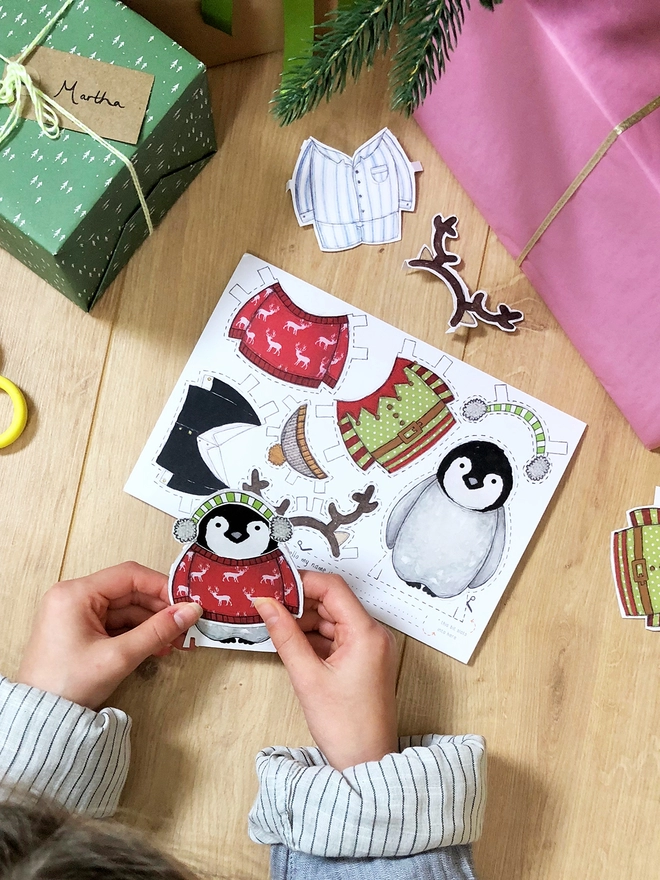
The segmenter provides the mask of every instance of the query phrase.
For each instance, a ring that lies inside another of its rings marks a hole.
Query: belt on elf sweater
[[[422,434],[424,429],[429,423],[446,409],[446,401],[440,401],[429,410],[420,418],[411,422],[407,425],[392,439],[371,452],[372,457],[377,460],[381,457],[397,449],[401,444],[408,445]]]
[[[641,526],[635,526],[633,530],[634,558],[631,563],[632,577],[638,587],[643,608],[645,615],[651,615],[654,613],[648,588],[648,572],[647,563],[644,557],[643,546],[643,534]]]

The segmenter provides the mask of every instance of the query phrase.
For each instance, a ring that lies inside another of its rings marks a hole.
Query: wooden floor
[[[489,744],[489,803],[484,836],[475,849],[481,880],[538,880],[654,878],[659,861],[660,713],[657,694],[660,636],[620,618],[609,568],[609,531],[623,525],[626,508],[651,501],[660,473],[659,457],[645,450],[414,122],[388,112],[384,69],[378,69],[304,121],[282,130],[268,114],[268,100],[277,81],[280,58],[269,56],[212,70],[210,77],[220,151],[118,278],[90,317],[5,254],[0,252],[0,372],[22,386],[29,400],[31,418],[22,439],[0,454],[2,553],[0,670],[14,675],[36,603],[50,583],[131,558],[166,572],[176,554],[169,517],[122,493],[122,487],[225,283],[246,250],[588,422],[585,439],[469,666],[464,666],[411,639],[401,637],[400,732],[481,733]],[[265,744],[309,744],[309,735],[277,657],[202,650],[147,664],[121,688],[112,702],[134,718],[133,763],[123,802],[136,824],[150,829],[159,843],[215,878],[266,878],[268,852],[247,840],[246,815],[256,790],[252,756]],[[298,229],[285,187],[303,139],[310,135],[350,153],[385,124],[399,137],[411,160],[422,160],[417,212],[404,215],[402,242],[332,254],[320,253],[311,228]],[[450,303],[446,290],[423,273],[403,273],[402,262],[429,240],[431,216],[438,211],[457,214],[465,280],[526,313],[526,320],[514,337],[490,328],[445,335]],[[4,425],[10,407],[2,395],[0,417]]]

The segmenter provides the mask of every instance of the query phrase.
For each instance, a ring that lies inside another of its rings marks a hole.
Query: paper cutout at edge
[[[488,295],[485,291],[479,290],[472,294],[460,275],[452,267],[461,261],[460,255],[446,250],[445,242],[447,238],[458,239],[456,227],[459,221],[455,215],[445,217],[440,212],[432,218],[432,246],[424,245],[420,251],[417,258],[404,260],[404,265],[409,268],[429,271],[444,282],[453,296],[454,310],[448,322],[448,333],[454,333],[458,326],[476,327],[479,320],[487,324],[493,325],[506,332],[513,332],[517,330],[516,324],[524,320],[524,315],[521,311],[512,309],[506,304],[500,304],[495,312],[489,310],[486,303]],[[431,259],[422,259],[422,255],[428,251],[431,255]]]
[[[410,162],[399,142],[388,128],[383,128],[364,143],[350,156],[311,137],[303,141],[291,180],[286,185],[286,191],[291,191],[293,206],[298,224],[302,227],[312,224],[320,249],[324,252],[334,252],[353,248],[361,244],[381,245],[401,240],[401,211],[414,212],[416,200],[416,186],[415,173],[423,170],[420,162]]]
[[[611,532],[610,561],[620,610],[622,617],[646,619],[646,629],[655,630],[656,625],[653,619],[660,613],[660,552],[654,565],[648,557],[650,550],[645,544],[645,530],[652,529],[660,550],[660,508],[654,505],[641,506],[627,511],[628,526]],[[658,572],[656,583],[650,584],[652,574]],[[658,597],[653,596],[657,591]]]

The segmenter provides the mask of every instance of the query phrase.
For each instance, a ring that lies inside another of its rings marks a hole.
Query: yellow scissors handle
[[[13,418],[9,427],[2,433],[0,433],[0,448],[7,447],[19,438],[25,427],[27,420],[27,406],[25,398],[22,392],[13,382],[0,375],[0,389],[6,392],[9,396],[13,405]]]

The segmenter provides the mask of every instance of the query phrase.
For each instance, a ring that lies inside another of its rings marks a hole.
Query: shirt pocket
[[[379,165],[377,166],[373,166],[370,170],[371,176],[374,181],[379,184],[385,183],[388,179],[389,175],[389,171],[387,165]]]

